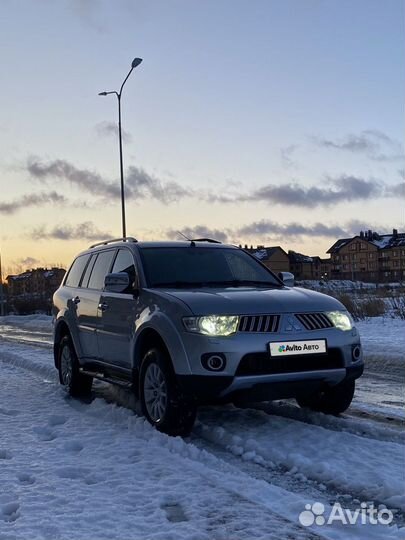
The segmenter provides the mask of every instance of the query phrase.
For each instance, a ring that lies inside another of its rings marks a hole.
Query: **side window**
[[[90,257],[90,253],[86,255],[83,255],[78,257],[73,263],[70,269],[67,277],[65,283],[66,286],[73,287],[77,287],[79,283],[85,267]]]
[[[104,279],[110,268],[115,251],[113,250],[109,250],[98,253],[88,284],[88,288],[101,290],[104,286]]]
[[[89,278],[95,262],[97,255],[98,254],[93,254],[87,266],[83,277],[81,283],[80,287],[86,288],[88,285]]]
[[[132,289],[132,285],[136,280],[136,274],[133,257],[131,253],[128,249],[119,249],[118,253],[116,258],[112,269],[112,273],[124,272],[128,274],[130,283],[130,289]],[[123,292],[128,292],[127,290]]]

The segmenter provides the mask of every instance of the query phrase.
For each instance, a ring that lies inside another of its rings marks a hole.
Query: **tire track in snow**
[[[254,455],[249,455],[249,450],[247,447],[246,451],[240,453],[239,461],[236,459],[236,463],[239,463],[239,470],[243,470],[250,476],[264,480],[274,485],[274,475],[279,477],[281,487],[290,491],[291,489],[300,492],[300,485],[305,487],[301,491],[308,487],[308,479],[292,466],[292,472],[288,481],[283,483],[282,478],[286,476],[286,472],[288,468],[282,466],[282,463],[276,463],[276,467],[271,467],[271,462],[267,468],[270,471],[263,475],[263,463],[259,456],[258,462],[254,460]],[[29,370],[46,377],[51,380],[57,380],[56,371],[53,365],[52,354],[46,355],[52,362],[51,367],[44,359],[44,351],[39,351],[35,352],[35,347],[20,346],[17,354],[10,352],[9,347],[6,347],[6,354],[1,354],[3,361],[9,364]],[[239,450],[235,451],[229,444],[219,444],[217,436],[212,437],[210,433],[212,427],[206,426],[204,435],[201,434],[201,428],[204,432],[204,423],[196,428],[195,434],[206,442],[207,440],[212,444],[211,451],[222,447],[221,457],[230,463],[225,456],[230,453],[234,456],[239,454]],[[118,400],[121,405],[128,406],[125,401],[128,397],[128,393],[123,392],[121,397],[117,396],[117,389],[108,385],[104,385],[104,389],[96,388],[96,394],[101,393],[103,399],[111,403]],[[322,484],[321,490],[316,481],[312,481],[312,492],[318,496],[323,490],[329,500],[335,500],[339,494],[338,490],[333,490],[333,485],[328,487],[324,490]],[[240,464],[246,463],[244,462],[251,460],[250,465],[241,469]],[[403,515],[397,516],[398,523],[403,523]],[[255,414],[259,411],[248,411],[244,410],[244,413]],[[196,439],[195,444],[202,446]],[[233,464],[235,463],[235,459],[232,459]],[[214,430],[219,426],[214,426]],[[218,429],[223,431],[223,427]],[[242,441],[237,441],[240,445]],[[324,427],[321,422],[320,426]]]
[[[368,421],[354,418],[356,409],[352,412],[352,407],[345,413],[339,416],[329,415],[300,408],[292,402],[282,401],[275,402],[259,403],[250,405],[243,408],[263,411],[271,417],[280,417],[292,419],[312,425],[320,426],[330,430],[346,432],[372,439],[403,444],[405,443],[405,434],[402,430],[389,427],[383,427],[377,423],[372,421],[374,416],[371,412]]]
[[[130,435],[137,444],[131,449],[139,453],[139,442],[144,453],[151,455],[159,448],[161,463],[159,468],[170,462],[170,453],[180,463],[179,474],[183,477],[189,475],[206,490],[212,490],[217,499],[222,491],[223,509],[215,501],[211,501],[212,508],[206,522],[207,532],[216,533],[225,526],[233,538],[246,538],[246,534],[238,528],[238,509],[264,525],[263,535],[267,529],[268,537],[277,540],[288,538],[298,538],[302,540],[318,540],[322,538],[334,538],[299,525],[297,517],[305,502],[301,497],[257,481],[230,467],[210,453],[200,450],[190,443],[180,438],[172,438],[156,431],[142,418],[135,416],[128,410],[96,397],[88,406],[66,395],[63,400],[63,392],[58,388],[54,391],[48,384],[48,389],[40,392],[42,401],[45,395],[61,394],[61,409],[64,413],[62,418],[51,414],[46,425],[34,426],[33,431],[38,437],[38,444],[48,445],[62,438],[62,432],[49,437],[50,432],[55,426],[60,428],[69,418],[62,406],[68,405],[88,421],[78,423],[94,426],[94,432],[113,431],[117,434],[115,442],[119,444],[120,434],[125,441]],[[27,364],[21,377],[18,373],[22,368],[21,364],[6,362],[4,376],[11,377],[15,371],[19,385],[29,382],[31,390],[31,396],[35,396],[35,384],[44,385],[37,370],[31,371],[32,364]],[[92,469],[67,465],[60,468],[61,460],[55,469],[50,468],[50,474],[59,476],[69,487],[72,481],[78,482],[85,476],[84,480],[90,485]],[[161,507],[175,523],[182,507],[174,508],[172,500],[169,496],[166,503]],[[35,478],[21,473],[17,478],[21,485],[31,485],[36,483]],[[83,451],[83,444],[80,448],[71,444],[69,448],[63,447],[71,453]],[[37,421],[43,418],[40,406],[34,408]],[[240,481],[245,485],[246,493],[240,493]],[[207,539],[205,535],[194,535],[193,537]],[[41,403],[46,411],[47,403]],[[153,482],[153,469],[151,472],[151,482]],[[41,484],[47,480],[42,476]],[[28,373],[34,373],[33,379]],[[270,535],[269,525],[273,531]],[[197,517],[198,521],[205,518]]]
[[[201,436],[228,449],[236,455],[241,455],[246,460],[250,460],[269,465],[286,467],[341,493],[352,493],[362,500],[371,498],[403,511],[405,507],[405,498],[403,487],[405,482],[403,466],[404,459],[403,445],[391,442],[378,441],[361,437],[344,431],[334,432],[322,426],[307,424],[292,419],[280,417],[270,417],[261,411],[250,409],[236,409],[230,407],[226,409],[205,409],[200,412]]]

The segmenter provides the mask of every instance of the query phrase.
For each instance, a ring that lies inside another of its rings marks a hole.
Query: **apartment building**
[[[297,280],[315,280],[330,279],[331,263],[330,259],[324,259],[317,256],[309,256],[290,250],[289,249],[288,254],[290,265],[290,270],[294,275]]]
[[[38,268],[16,275],[8,275],[6,279],[7,283],[7,303],[10,310],[19,313],[29,313],[37,310],[44,311],[49,311],[50,309],[53,294],[59,286],[66,271],[60,268]]]
[[[405,233],[398,233],[398,229],[393,229],[392,234],[379,234],[371,230],[363,231],[351,238],[340,239],[332,245],[328,252],[331,256],[331,279],[345,279],[372,282],[396,282],[405,280]]]

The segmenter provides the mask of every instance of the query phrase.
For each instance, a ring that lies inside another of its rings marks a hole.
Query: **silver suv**
[[[359,334],[343,305],[332,297],[293,286],[293,275],[288,273],[274,274],[257,259],[242,249],[207,239],[178,242],[139,242],[132,238],[97,243],[76,257],[54,297],[54,358],[61,382],[74,397],[90,392],[93,377],[133,389],[139,397],[146,419],[160,430],[173,435],[186,434],[192,429],[198,403],[262,401],[295,397],[301,406],[333,414],[341,413],[349,407],[354,394],[355,380],[364,372]]]

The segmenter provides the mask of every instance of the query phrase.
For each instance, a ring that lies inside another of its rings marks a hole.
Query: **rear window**
[[[89,278],[95,262],[97,255],[98,254],[93,254],[87,266],[80,285],[81,287],[86,288],[88,285]]]
[[[81,278],[84,270],[88,261],[90,257],[90,253],[85,255],[82,255],[76,258],[71,267],[67,276],[65,283],[66,286],[74,287],[78,287]]]
[[[104,279],[109,270],[110,269],[115,252],[113,249],[108,251],[100,252],[97,256],[88,284],[88,288],[101,290],[104,286]]]

